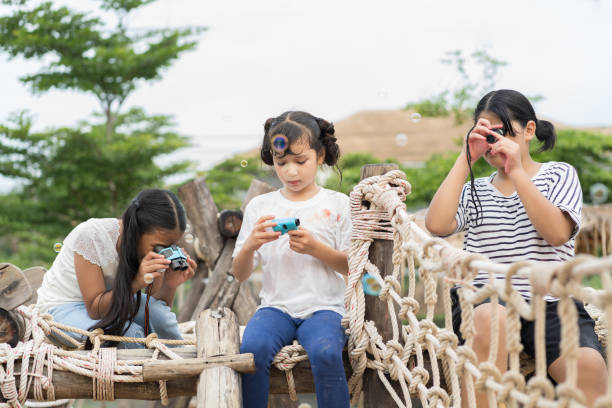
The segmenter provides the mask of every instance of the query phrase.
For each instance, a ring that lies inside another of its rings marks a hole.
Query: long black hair
[[[530,120],[536,124],[536,137],[541,144],[539,151],[551,150],[554,146],[556,141],[556,133],[553,124],[548,121],[537,119],[532,105],[528,99],[518,91],[505,89],[488,92],[478,103],[474,112],[473,119],[473,125],[466,135],[466,151],[467,161],[470,173],[470,188],[471,199],[476,211],[476,222],[478,223],[479,217],[479,213],[482,213],[482,206],[475,187],[473,171],[471,165],[471,156],[468,143],[469,135],[475,127],[479,117],[484,112],[488,112],[494,114],[499,117],[503,125],[503,129],[512,136],[516,135],[512,125],[512,121],[516,121],[524,128]]]
[[[260,157],[265,164],[273,165],[273,156],[282,157],[288,154],[295,154],[291,150],[291,146],[294,142],[304,138],[308,141],[310,148],[314,149],[319,154],[323,149],[324,155],[324,163],[332,167],[335,167],[342,181],[342,174],[338,165],[338,161],[340,156],[340,149],[338,145],[333,123],[314,116],[309,113],[301,111],[287,111],[279,116],[266,120],[264,127],[264,135],[260,152]],[[286,138],[285,145],[283,149],[274,148],[272,138],[280,134]]]
[[[99,322],[89,329],[102,328],[107,335],[123,335],[132,323],[138,311],[141,300],[141,293],[139,290],[134,297],[132,289],[132,282],[136,276],[140,265],[138,250],[141,237],[145,234],[160,229],[172,230],[179,229],[184,232],[186,225],[186,218],[184,208],[175,194],[168,190],[156,189],[148,189],[140,192],[132,201],[122,216],[123,229],[119,245],[119,262],[112,290],[112,299],[109,309]]]

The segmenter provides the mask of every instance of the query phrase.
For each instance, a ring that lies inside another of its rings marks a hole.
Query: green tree
[[[91,17],[87,14],[75,11],[67,7],[54,7],[50,0],[30,8],[33,2],[24,0],[3,0],[4,4],[11,5],[12,14],[0,17],[0,46],[11,58],[20,57],[42,61],[43,65],[39,72],[21,77],[21,81],[30,87],[34,93],[42,93],[51,89],[73,90],[92,94],[98,100],[106,119],[106,136],[110,138],[121,107],[140,82],[160,79],[162,71],[168,67],[184,52],[197,46],[196,37],[203,29],[195,28],[142,30],[131,33],[125,23],[129,13],[156,0],[100,0],[101,8],[110,12],[116,22],[114,28],[100,17]]]
[[[441,62],[454,68],[459,77],[454,89],[444,91],[433,97],[424,99],[418,102],[408,103],[404,109],[414,109],[424,116],[446,116],[452,112],[456,122],[461,123],[470,117],[477,102],[483,95],[494,89],[499,69],[508,63],[493,57],[485,49],[475,51],[466,57],[462,50],[448,51]]]
[[[130,94],[142,83],[160,79],[163,71],[185,52],[194,48],[202,28],[130,30],[126,24],[130,12],[155,0],[99,0],[102,12],[97,16],[54,5],[50,0],[42,3],[23,0],[1,0],[9,14],[0,16],[0,49],[9,56],[40,61],[43,67],[37,72],[25,75],[20,80],[37,95],[52,89],[78,91],[94,96],[102,108],[93,117],[71,127],[60,127],[43,131],[33,131],[32,117],[24,112],[12,115],[0,129],[0,174],[22,181],[20,189],[2,198],[0,205],[3,221],[0,232],[6,238],[0,239],[0,254],[8,254],[6,259],[22,262],[41,260],[48,252],[51,259],[53,242],[61,239],[77,223],[89,217],[118,216],[133,195],[142,188],[162,185],[165,177],[186,171],[191,163],[182,162],[161,166],[158,159],[188,145],[188,138],[172,131],[173,123],[166,115],[147,115],[142,109],[134,108],[124,112],[122,108]]]

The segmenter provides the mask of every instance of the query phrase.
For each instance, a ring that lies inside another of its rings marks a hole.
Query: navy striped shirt
[[[517,193],[504,197],[491,182],[496,173],[488,177],[479,178],[474,181],[482,207],[478,209],[478,220],[476,220],[476,207],[472,201],[470,183],[466,183],[462,190],[456,218],[457,228],[455,232],[465,231],[464,250],[485,255],[492,261],[500,263],[511,263],[525,260],[540,261],[564,261],[574,256],[574,241],[580,225],[582,204],[582,191],[576,170],[571,165],[561,162],[543,162],[537,174],[531,180],[547,199],[570,217],[575,225],[570,238],[565,244],[555,247],[547,243],[534,228]],[[531,298],[530,282],[526,278],[513,277],[513,285],[525,298]],[[488,272],[480,271],[473,283],[486,283],[488,279]],[[505,279],[502,274],[496,279]]]

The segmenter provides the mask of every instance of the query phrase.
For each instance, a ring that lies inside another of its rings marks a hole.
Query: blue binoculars
[[[300,224],[299,218],[286,218],[284,219],[275,219],[270,221],[278,224],[274,227],[272,227],[272,231],[280,231],[281,235],[286,233],[292,230],[297,230]]]
[[[173,244],[169,247],[165,247],[158,245],[154,247],[154,251],[162,255],[167,259],[171,261],[170,267],[174,270],[184,270],[188,269],[187,258],[178,246]]]

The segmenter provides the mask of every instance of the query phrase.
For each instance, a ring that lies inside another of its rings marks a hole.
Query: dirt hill
[[[458,142],[470,128],[471,123],[467,121],[460,125],[456,124],[453,116],[430,118],[424,117],[417,120],[413,115],[415,111],[393,110],[381,110],[379,111],[361,111],[334,123],[339,144],[343,153],[369,152],[379,159],[394,158],[406,164],[426,161],[432,153],[458,152],[459,148]],[[587,129],[612,135],[612,127]],[[554,125],[559,129],[570,128],[553,120]],[[259,149],[248,152],[247,154],[258,155]]]
[[[460,150],[456,142],[465,136],[471,125],[469,121],[457,126],[453,117],[422,118],[416,122],[413,117],[413,111],[391,110],[383,111],[365,111],[356,113],[335,123],[337,138],[343,153],[369,152],[379,159],[394,158],[402,162],[416,162],[425,161],[431,154],[436,153],[454,152]],[[589,128],[588,130],[597,131],[612,135],[612,127],[605,128]],[[554,121],[556,129],[565,129],[570,127]],[[397,136],[401,134],[406,136]]]

